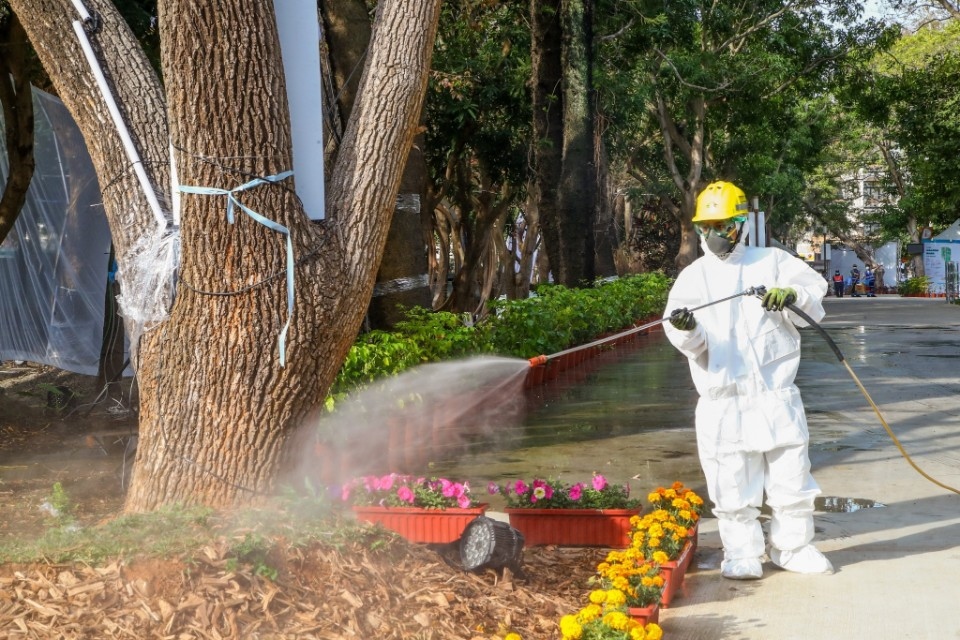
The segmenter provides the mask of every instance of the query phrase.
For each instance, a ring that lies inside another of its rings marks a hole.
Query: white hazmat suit
[[[698,451],[724,548],[723,576],[731,578],[759,578],[762,574],[760,560],[765,550],[763,534],[758,518],[765,490],[772,515],[770,531],[771,559],[783,568],[808,573],[832,572],[829,562],[812,546],[814,497],[821,492],[810,473],[807,423],[799,391],[794,382],[800,359],[800,336],[794,324],[805,326],[806,322],[788,310],[766,311],[758,299],[750,295],[695,311],[696,326],[685,332],[665,322],[663,326],[669,341],[688,358],[692,378],[700,397],[695,414]],[[796,293],[795,305],[817,322],[824,317],[822,301],[828,287],[824,279],[802,261],[777,248],[749,247],[740,243],[722,260],[708,251],[680,273],[670,293],[665,311],[694,307],[738,293],[751,287],[792,288]]]

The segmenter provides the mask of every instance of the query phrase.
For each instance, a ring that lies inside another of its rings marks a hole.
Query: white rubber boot
[[[805,574],[834,574],[834,569],[830,561],[818,550],[810,544],[791,551],[787,551],[771,548],[769,555],[773,563],[785,570]]]
[[[761,578],[763,573],[761,560],[757,558],[725,559],[721,562],[721,575],[725,578],[737,580],[751,580]]]

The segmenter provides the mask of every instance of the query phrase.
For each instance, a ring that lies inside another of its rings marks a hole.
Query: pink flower
[[[446,479],[440,479],[441,487],[441,492],[444,497],[449,498],[454,497],[459,494],[457,494],[458,489],[456,484],[453,483]]]
[[[582,483],[576,483],[570,488],[569,493],[569,498],[573,501],[578,501],[582,497],[582,493],[583,487]]]
[[[392,489],[394,482],[396,478],[395,474],[389,474],[380,478],[377,484],[377,488],[381,490],[388,491]]]
[[[488,483],[487,490],[488,494],[493,495],[500,493],[500,488],[496,483],[492,481]]]
[[[458,505],[461,508],[469,508],[471,505],[471,501],[469,497],[465,494],[461,494],[457,499]]]
[[[517,480],[514,487],[515,493],[518,495],[522,495],[526,493],[530,488],[521,480]]]
[[[459,498],[467,494],[467,490],[464,484],[458,483],[454,483],[451,487],[451,493],[449,497]]]
[[[595,474],[592,480],[592,484],[593,488],[597,491],[602,491],[607,485],[607,481],[603,475]]]
[[[348,484],[346,484],[341,487],[341,499],[347,502],[350,498],[351,492],[352,487]]]
[[[533,482],[533,492],[531,498],[531,502],[536,502],[542,499],[549,499],[552,497],[553,491],[552,487],[545,481],[540,479],[535,479]]]
[[[407,503],[412,504],[415,502],[415,495],[413,491],[409,487],[405,486],[401,486],[397,491],[397,495],[400,500]]]

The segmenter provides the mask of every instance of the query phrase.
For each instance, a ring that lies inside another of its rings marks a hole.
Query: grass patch
[[[190,557],[205,546],[225,541],[235,562],[254,566],[261,575],[272,575],[267,557],[279,540],[287,545],[304,546],[319,542],[329,546],[338,547],[359,543],[372,550],[388,547],[395,536],[388,531],[359,525],[325,502],[314,498],[292,498],[288,496],[276,504],[228,512],[217,512],[204,507],[171,506],[149,513],[123,515],[94,527],[80,528],[73,524],[55,524],[38,538],[0,543],[0,563],[52,562],[57,563],[77,562],[95,565],[108,561],[147,557]]]

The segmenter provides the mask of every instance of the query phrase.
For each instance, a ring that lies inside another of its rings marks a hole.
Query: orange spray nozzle
[[[549,358],[545,355],[539,355],[529,359],[529,363],[531,367],[541,366],[546,364]]]

